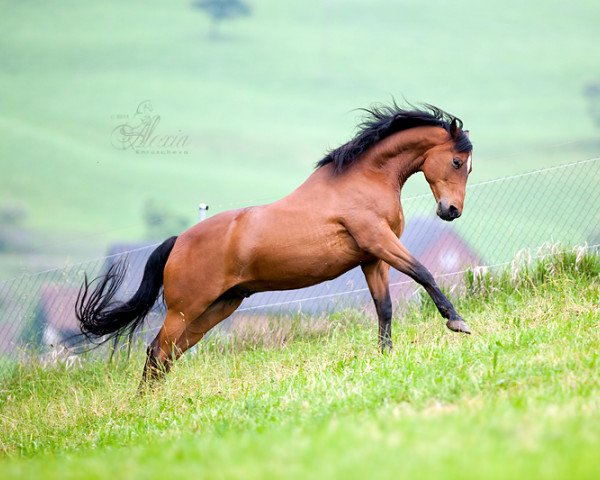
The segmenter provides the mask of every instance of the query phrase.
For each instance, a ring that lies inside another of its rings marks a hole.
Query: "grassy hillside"
[[[330,318],[328,332],[317,335],[299,327],[282,345],[268,346],[258,338],[226,344],[217,339],[203,344],[196,354],[178,363],[163,388],[143,398],[134,397],[142,360],[141,355],[112,366],[85,361],[81,367],[25,368],[0,387],[0,475],[4,478],[158,478],[186,475],[202,478],[338,478],[598,478],[597,452],[600,447],[600,377],[598,368],[600,283],[600,258],[588,255],[567,254],[545,259],[534,267],[469,282],[468,295],[457,300],[457,306],[475,332],[469,338],[448,333],[429,300],[394,322],[394,352],[382,357],[375,347],[375,323],[361,315],[343,311]]]
[[[138,238],[144,230],[141,214],[145,202],[151,198],[194,221],[198,202],[206,201],[216,210],[278,198],[301,182],[324,151],[350,138],[358,114],[350,110],[395,96],[438,104],[463,118],[477,145],[472,182],[599,154],[597,144],[589,139],[596,135],[581,92],[584,85],[597,77],[600,65],[598,54],[600,5],[597,1],[559,2],[441,2],[402,1],[252,2],[253,15],[222,24],[220,40],[208,39],[209,20],[188,1],[24,2],[4,0],[0,27],[0,130],[0,202],[17,202],[27,210],[25,225],[33,230],[36,252],[44,252],[67,238],[72,244],[61,251],[96,251],[112,238]],[[132,115],[139,103],[149,99],[161,120],[159,130],[165,134],[180,132],[190,137],[189,155],[140,155],[112,148],[109,136],[123,114]],[[409,188],[409,193],[424,189],[422,178]]]

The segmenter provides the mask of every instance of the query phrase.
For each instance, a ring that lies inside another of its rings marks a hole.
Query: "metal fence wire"
[[[431,271],[441,284],[451,287],[459,282],[467,268],[479,266],[496,266],[509,263],[518,251],[525,249],[534,250],[549,242],[568,246],[600,244],[600,157],[519,175],[494,180],[468,186],[463,216],[451,224],[439,220],[434,214],[435,202],[431,193],[403,199],[402,203],[407,222],[401,241]],[[124,259],[128,265],[127,276],[119,294],[121,298],[129,297],[138,287],[146,261],[155,244],[132,249],[126,245],[114,246],[110,255],[63,268],[25,275],[0,283],[0,376],[18,362],[60,347],[68,347],[73,335],[80,331],[74,313],[74,304],[85,273],[90,279],[103,274],[115,262]],[[307,316],[321,316],[325,313],[345,308],[370,308],[371,300],[362,272],[357,268],[336,279],[311,287],[297,290],[259,293],[246,299],[238,310],[220,326],[227,331],[236,323],[300,313]],[[391,293],[396,302],[405,302],[419,287],[406,276],[392,269],[390,273]],[[163,306],[157,304],[139,335],[144,342],[154,336],[163,319]]]

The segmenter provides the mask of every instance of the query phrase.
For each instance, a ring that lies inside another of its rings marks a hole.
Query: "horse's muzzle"
[[[456,206],[451,204],[446,206],[441,200],[438,204],[436,212],[438,216],[442,219],[446,221],[452,221],[457,218],[461,217],[461,212]]]

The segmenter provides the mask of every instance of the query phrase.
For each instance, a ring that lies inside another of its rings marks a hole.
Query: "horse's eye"
[[[455,169],[459,169],[460,168],[462,164],[459,158],[454,158],[452,164],[453,162],[453,166]]]

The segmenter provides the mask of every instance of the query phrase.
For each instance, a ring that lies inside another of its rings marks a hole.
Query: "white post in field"
[[[209,206],[208,205],[204,203],[200,203],[199,208],[199,220],[200,222],[206,219],[206,213],[209,208]]]

